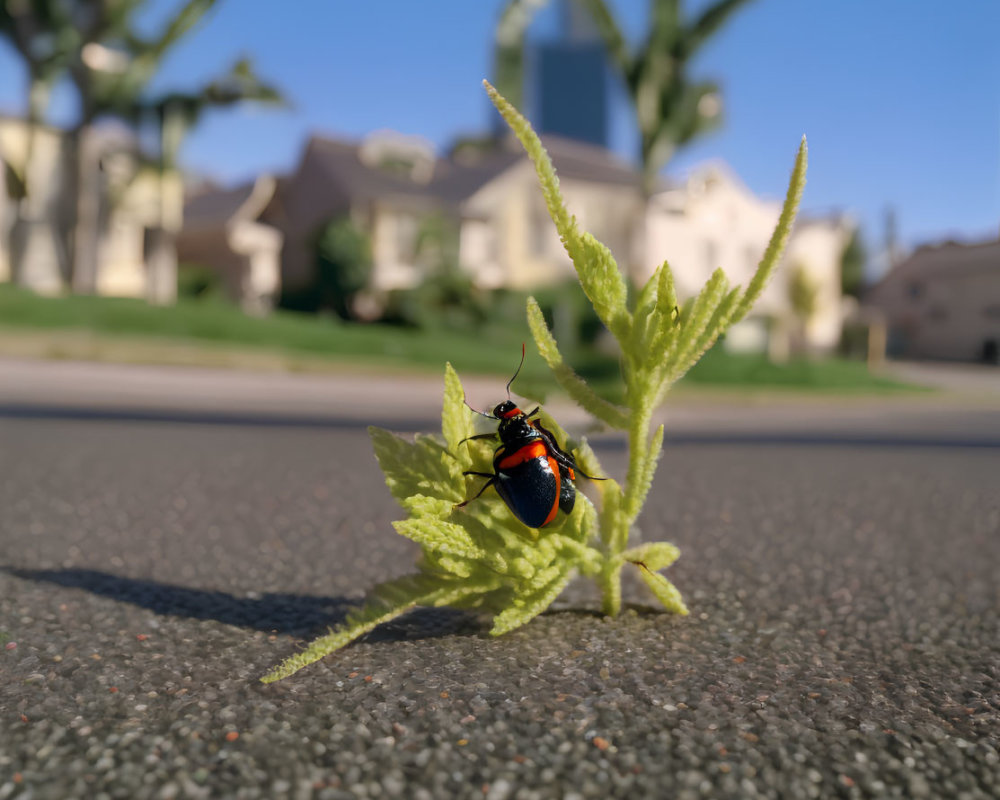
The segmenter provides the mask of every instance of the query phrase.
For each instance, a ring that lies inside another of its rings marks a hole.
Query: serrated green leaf
[[[477,545],[464,527],[435,518],[417,518],[393,522],[393,526],[398,533],[433,551],[462,558],[482,560],[485,556],[485,551]]]
[[[406,499],[405,508],[414,516],[435,519],[440,519],[449,516],[454,510],[454,502],[448,499],[417,494]]]
[[[608,248],[588,233],[581,233],[574,218],[566,208],[552,162],[537,136],[525,118],[485,80],[484,85],[492,101],[520,141],[534,165],[548,210],[575,268],[583,290],[590,300],[598,316],[620,341],[626,341],[631,331],[631,317],[627,308],[627,287],[623,276]]]
[[[719,304],[729,290],[729,284],[727,276],[721,268],[716,268],[696,298],[684,322],[682,333],[683,344],[678,354],[678,361],[683,362],[686,352],[694,348],[697,340],[702,334]]]
[[[677,299],[673,274],[666,260],[661,266],[658,276],[658,282],[656,299],[658,312],[661,319],[672,320],[677,306]]]
[[[629,504],[623,511],[629,520],[634,520],[638,515],[651,487],[661,452],[664,435],[664,427],[662,423],[657,429],[651,440],[646,457],[643,462],[643,469],[637,477],[635,492],[630,495]]]
[[[441,552],[425,552],[425,558],[428,563],[432,563],[440,570],[462,579],[466,579],[470,578],[475,570],[475,565],[471,560],[457,557],[453,557]]]
[[[673,367],[658,394],[656,404],[660,403],[667,388],[686,374],[689,369],[697,363],[704,354],[715,342],[720,334],[730,326],[731,320],[742,294],[740,288],[734,288],[720,302],[702,333],[690,348],[682,355],[677,356]]]
[[[589,233],[584,232],[580,238],[580,254],[576,257],[571,253],[581,285],[592,304],[598,316],[620,343],[627,343],[631,335],[632,320],[627,308],[627,286],[623,276],[610,250],[602,243]]]
[[[490,634],[494,636],[499,636],[523,625],[542,612],[547,609],[568,583],[571,577],[571,570],[567,569],[563,571],[555,571],[552,578],[545,584],[526,593],[517,595],[513,598],[513,604],[496,615]]]
[[[468,457],[468,453],[459,446],[462,441],[474,434],[471,415],[465,405],[465,393],[459,377],[449,362],[445,370],[445,385],[442,408],[442,431],[448,450],[457,455],[461,462]],[[463,464],[463,469],[469,468]]]
[[[622,552],[622,558],[626,561],[636,564],[644,564],[650,571],[655,572],[671,565],[680,556],[680,551],[675,545],[665,542],[652,542]]]
[[[580,469],[584,472],[596,478],[605,478],[600,481],[595,481],[595,486],[603,496],[603,490],[607,487],[613,487],[620,488],[616,482],[607,475],[586,438],[581,438],[574,448],[574,457]]]
[[[445,498],[461,502],[461,472],[457,460],[445,450],[441,443],[429,436],[418,436],[411,442],[383,429],[372,426],[368,428],[377,459],[385,475],[387,485],[393,495],[405,508],[409,499],[416,495]]]
[[[797,155],[778,222],[756,271],[747,287],[746,291],[731,317],[731,325],[743,318],[760,296],[778,264],[794,222],[806,181],[808,162],[808,148],[806,138],[803,136]]]
[[[588,497],[580,489],[580,481],[585,479],[578,473],[576,482],[577,494],[576,505],[572,513],[558,532],[562,536],[567,537],[579,543],[597,541],[599,536],[597,514],[595,507]]]
[[[623,511],[623,491],[621,486],[612,480],[607,480],[602,487],[602,501],[599,517],[601,536],[606,549],[610,553],[620,553],[624,548],[625,542],[622,537],[627,537],[628,523]]]
[[[598,419],[615,428],[624,429],[627,425],[627,416],[624,410],[598,396],[582,378],[578,375],[565,363],[554,338],[548,328],[541,310],[534,298],[530,296],[527,302],[527,314],[529,326],[539,352],[548,365],[557,381],[579,405]]]
[[[657,358],[665,349],[665,343],[672,335],[672,331],[676,327],[677,301],[674,285],[673,275],[668,263],[664,261],[653,273],[641,291],[634,316],[632,342],[635,358],[639,364],[649,365],[650,358]]]
[[[688,615],[688,610],[679,591],[672,583],[659,573],[650,570],[642,563],[638,564],[640,576],[656,597],[668,611],[682,615]]]
[[[559,556],[565,559],[572,559],[576,567],[585,575],[592,577],[599,573],[605,559],[601,552],[572,537],[559,534],[550,534],[547,538],[555,547]]]
[[[468,593],[467,587],[444,581],[437,577],[425,575],[412,575],[376,587],[375,598],[360,609],[351,612],[342,626],[315,640],[304,650],[288,658],[272,671],[261,678],[262,683],[270,683],[285,678],[341,648],[380,625],[419,605],[450,605],[457,602]]]

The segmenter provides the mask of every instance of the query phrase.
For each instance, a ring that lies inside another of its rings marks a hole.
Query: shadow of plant
[[[278,593],[267,593],[239,596],[225,592],[195,589],[150,580],[124,577],[96,570],[77,568],[41,570],[0,567],[0,572],[26,580],[86,591],[90,593],[137,606],[159,614],[199,620],[211,620],[238,627],[295,636],[306,636],[342,623],[347,613],[359,603],[343,596],[328,597]],[[475,614],[449,609],[416,609],[392,624],[388,624],[368,635],[365,640],[374,642],[412,640],[453,635],[472,635],[482,632],[482,626]]]

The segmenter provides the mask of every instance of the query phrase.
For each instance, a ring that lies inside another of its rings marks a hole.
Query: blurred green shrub
[[[369,284],[373,264],[369,237],[348,218],[340,217],[328,221],[315,232],[313,239],[314,272],[312,280],[304,286],[282,290],[279,306],[287,310],[312,313],[331,311],[344,320],[354,320],[353,304],[355,296]]]
[[[190,263],[180,263],[177,269],[177,293],[179,299],[192,300],[220,300],[224,295],[222,280],[218,272],[209,267],[200,264]]]

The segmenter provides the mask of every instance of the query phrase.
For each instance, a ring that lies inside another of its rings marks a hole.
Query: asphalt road
[[[586,586],[573,586],[554,610],[502,639],[491,639],[476,618],[452,612],[417,612],[283,682],[265,687],[256,678],[342,615],[374,582],[408,571],[416,550],[388,526],[397,516],[354,408],[324,419],[201,411],[114,407],[95,415],[61,396],[10,401],[0,411],[0,693],[0,798],[180,797],[793,798],[823,797],[994,798],[1000,793],[1000,418],[995,410],[942,405],[851,407],[831,426],[828,408],[785,410],[763,434],[753,418],[741,428],[730,412],[683,409],[640,526],[646,537],[677,542],[683,557],[669,572],[693,611],[684,619],[654,613],[640,585],[627,588],[632,608],[616,620],[602,619]],[[617,439],[603,437],[598,454],[613,475],[625,467]],[[412,405],[378,414],[404,428]]]

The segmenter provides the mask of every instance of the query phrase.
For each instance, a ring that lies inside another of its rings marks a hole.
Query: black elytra
[[[525,415],[510,398],[510,387],[524,363],[524,348],[523,344],[521,362],[507,386],[508,399],[495,406],[491,414],[469,408],[479,415],[499,421],[497,432],[466,437],[465,441],[500,437],[500,444],[494,452],[492,473],[467,471],[463,474],[489,478],[476,495],[454,507],[461,508],[476,499],[492,485],[514,515],[529,528],[540,528],[553,522],[559,509],[568,514],[574,509],[576,494],[575,480],[578,473],[589,479],[600,480],[579,470],[572,455],[560,447],[553,434],[536,419],[532,419],[539,411],[538,407]]]

